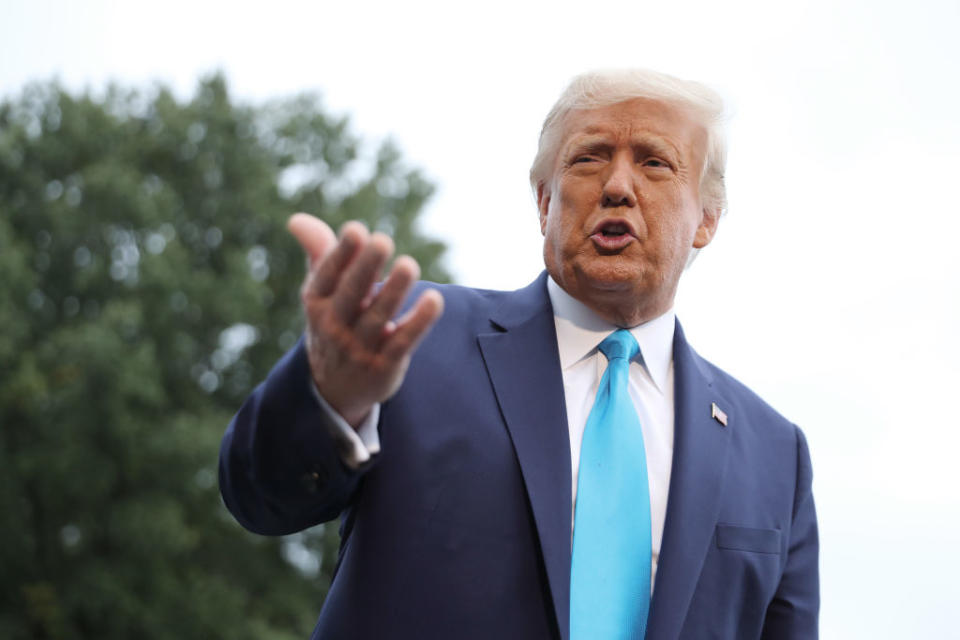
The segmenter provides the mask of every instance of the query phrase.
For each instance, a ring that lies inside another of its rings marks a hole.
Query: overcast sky
[[[954,610],[960,601],[960,480],[957,458],[960,448],[960,259],[954,245],[960,229],[957,186],[960,181],[960,2],[954,0],[819,2],[481,2],[262,2],[0,1],[0,93],[9,97],[28,81],[56,77],[72,88],[101,87],[110,79],[145,87],[160,79],[188,97],[201,74],[222,68],[238,96],[253,101],[316,89],[332,109],[352,115],[355,130],[374,142],[388,136],[440,187],[425,216],[424,229],[450,244],[449,265],[461,284],[514,289],[532,280],[542,267],[537,216],[526,178],[542,118],[571,75],[595,67],[643,66],[706,82],[720,91],[730,106],[729,213],[716,237],[682,281],[676,307],[691,342],[701,353],[747,383],[807,432],[813,457],[822,542],[823,639],[960,638]]]

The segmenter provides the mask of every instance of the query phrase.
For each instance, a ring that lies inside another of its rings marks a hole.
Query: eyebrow
[[[597,150],[614,146],[611,136],[596,129],[590,128],[570,141],[566,146],[566,152],[577,151],[588,151]],[[631,137],[630,143],[632,147],[644,148],[658,154],[670,155],[679,159],[682,155],[675,145],[667,139],[656,134],[646,133],[639,136]]]

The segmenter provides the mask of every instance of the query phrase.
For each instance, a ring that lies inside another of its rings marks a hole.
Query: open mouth
[[[635,240],[635,235],[631,226],[627,221],[619,219],[611,219],[599,223],[594,229],[590,237],[599,250],[608,252],[613,251],[617,251],[627,246]]]
[[[602,225],[600,232],[602,235],[607,237],[623,235],[629,233],[629,228],[624,224],[615,222],[608,224]]]

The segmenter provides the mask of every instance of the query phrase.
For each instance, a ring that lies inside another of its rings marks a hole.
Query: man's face
[[[671,308],[678,281],[692,248],[704,247],[714,234],[720,211],[704,211],[699,194],[699,182],[705,154],[706,132],[683,108],[647,99],[636,99],[605,107],[570,112],[565,119],[551,178],[537,190],[546,269],[562,288],[617,325],[630,326],[654,318]]]

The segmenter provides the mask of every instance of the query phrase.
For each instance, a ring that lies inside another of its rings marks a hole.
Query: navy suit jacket
[[[267,535],[287,534],[342,515],[340,560],[313,638],[403,638],[568,639],[571,544],[571,469],[567,421],[552,309],[543,275],[527,288],[508,293],[420,283],[417,288],[438,287],[445,299],[445,313],[414,355],[401,389],[381,407],[379,427],[382,451],[375,463],[360,473],[344,466],[309,387],[311,378],[302,343],[288,353],[249,398],[229,426],[221,447],[220,486],[228,508],[247,529]],[[647,640],[762,639],[816,639],[818,610],[818,546],[808,450],[802,433],[744,386],[698,356],[687,343],[678,324],[674,339],[675,441],[666,520],[647,633]],[[728,415],[726,427],[711,415],[713,402]]]

